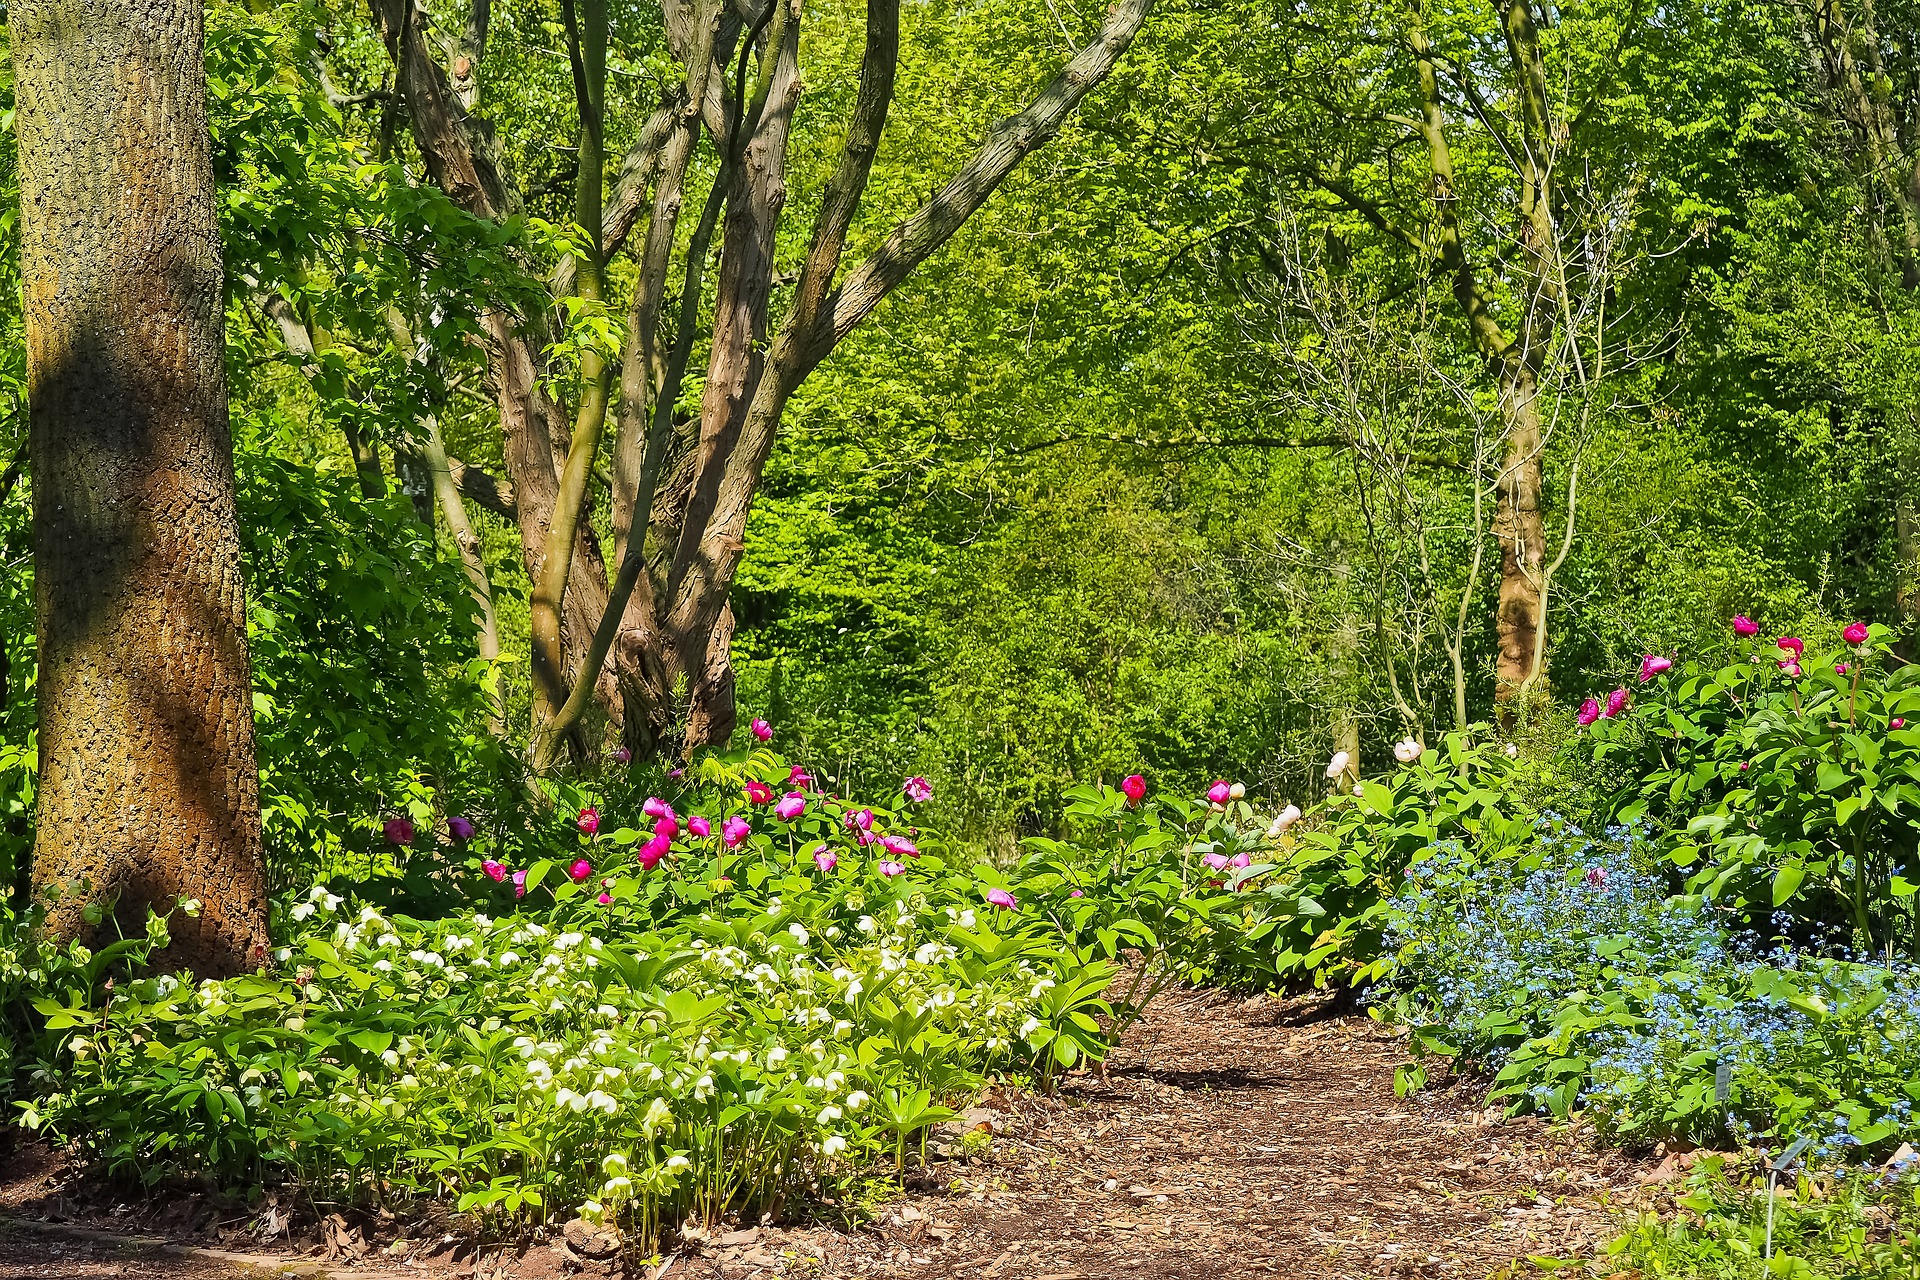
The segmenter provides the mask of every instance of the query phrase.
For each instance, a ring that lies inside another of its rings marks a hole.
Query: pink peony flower
[[[1143,800],[1147,790],[1147,784],[1143,775],[1137,773],[1124,778],[1120,788],[1130,806],[1136,806]]]
[[[637,852],[637,859],[645,869],[652,870],[671,851],[671,838],[657,831],[650,839],[641,846]]]
[[[1749,770],[1750,766],[1749,762],[1743,760],[1739,765],[1739,772],[1745,772]]]
[[[1890,728],[1894,730],[1903,729],[1905,724],[1904,719],[1896,717],[1890,721]]]
[[[1855,622],[1847,627],[1843,633],[1843,638],[1847,644],[1856,646],[1866,643],[1869,637],[1869,628],[1862,622]]]
[[[1250,855],[1244,851],[1233,856],[1227,864],[1230,868],[1241,869],[1250,866],[1251,860]]]
[[[870,808],[846,812],[843,816],[843,827],[850,829],[857,829],[863,832],[871,831],[874,821],[874,816]]]
[[[884,849],[898,857],[919,858],[920,852],[912,841],[904,837],[890,835],[880,837],[879,842]]]
[[[1784,660],[1778,663],[1779,668],[1791,677],[1799,678],[1802,674],[1801,665],[1796,661]]]
[[[1073,888],[1068,895],[1071,898],[1083,898],[1084,894],[1082,890],[1078,888]]]
[[[1217,852],[1211,852],[1203,856],[1203,862],[1210,868],[1217,871],[1223,870],[1228,866],[1229,860],[1228,856]]]
[[[924,777],[912,776],[905,781],[902,788],[903,794],[910,803],[920,804],[931,800],[933,793],[931,785]]]
[[[788,785],[803,789],[809,789],[813,787],[814,781],[811,775],[801,766],[796,764],[790,767],[789,774],[787,780]]]
[[[611,895],[607,892],[603,891],[597,896],[597,902],[601,905],[609,905],[612,901]]]
[[[671,841],[679,832],[679,824],[676,818],[670,814],[659,819],[654,827],[654,836]]]
[[[671,806],[659,797],[650,796],[643,802],[642,811],[647,817],[656,818],[674,816]]]
[[[592,865],[587,859],[582,858],[574,861],[569,868],[569,874],[576,883],[586,881],[592,875]]]
[[[1226,804],[1231,797],[1231,789],[1229,784],[1223,780],[1218,780],[1209,787],[1205,796],[1211,804],[1222,805]]]
[[[761,742],[769,741],[773,735],[772,728],[766,720],[757,717],[751,721],[750,730],[753,736]]]
[[[596,808],[588,807],[580,811],[577,821],[578,830],[590,836],[598,832],[600,821],[600,817]]]
[[[1776,642],[1776,647],[1790,652],[1797,658],[1803,655],[1804,649],[1804,641],[1797,637],[1788,636],[1779,638]]]
[[[792,821],[805,813],[807,808],[807,800],[804,794],[797,792],[788,792],[776,805],[774,811],[777,817],[784,821]]]
[[[526,889],[525,885],[527,874],[526,870],[517,870],[512,873],[511,879],[515,887],[515,895],[517,899],[525,896]]]
[[[1847,674],[1850,668],[1846,662],[1835,663],[1834,671],[1838,674],[1843,675]]]
[[[747,797],[751,803],[758,805],[769,803],[773,797],[772,789],[766,784],[755,780],[748,780],[745,785],[745,789]]]
[[[813,851],[812,858],[817,868],[823,873],[833,871],[837,864],[837,856],[827,845],[821,844]]]
[[[1627,690],[1623,687],[1618,688],[1609,695],[1603,715],[1607,718],[1616,717],[1628,704],[1630,696]]]
[[[387,819],[382,825],[382,833],[388,842],[397,846],[407,846],[412,844],[415,838],[415,828],[409,819],[402,817]]]
[[[876,869],[882,877],[890,878],[903,874],[907,869],[903,863],[889,860],[879,860],[876,865]]]
[[[1585,883],[1596,888],[1604,888],[1608,884],[1609,876],[1605,868],[1599,866],[1589,867],[1584,877]]]
[[[1001,909],[1018,909],[1018,902],[1014,895],[1003,889],[996,888],[986,891],[985,900],[991,905]]]
[[[1744,615],[1736,615],[1732,620],[1732,627],[1736,634],[1743,637],[1751,637],[1757,634],[1759,630],[1757,623]]]
[[[751,826],[747,820],[738,816],[731,816],[722,823],[722,837],[724,845],[730,849],[738,847],[751,833]]]
[[[1583,703],[1579,710],[1577,717],[1578,724],[1583,727],[1590,725],[1602,716],[1601,706],[1597,699],[1589,697]]]
[[[507,868],[501,863],[492,859],[482,861],[482,870],[490,879],[497,883],[505,881],[507,874]]]
[[[1672,665],[1672,661],[1663,656],[1650,654],[1644,657],[1639,676],[1640,682],[1645,684],[1655,676],[1669,670]]]
[[[471,840],[476,833],[476,829],[472,821],[463,816],[453,816],[447,820],[450,834],[456,839],[463,841]]]
[[[623,746],[613,750],[611,757],[616,764],[624,766],[630,763],[632,759],[632,752],[627,748]]]
[[[706,817],[695,814],[688,821],[688,828],[691,834],[698,838],[707,838],[711,833],[711,823]]]

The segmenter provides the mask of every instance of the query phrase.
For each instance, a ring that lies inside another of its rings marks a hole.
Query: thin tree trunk
[[[498,664],[500,653],[498,626],[490,580],[478,536],[469,519],[459,490],[454,482],[437,416],[425,419],[427,435],[422,454],[430,475],[434,493],[457,549],[479,617],[478,655],[493,668],[489,681],[490,707],[489,728],[495,737],[504,737],[506,728],[505,704]]]
[[[1542,436],[1532,369],[1512,354],[1497,369],[1505,440],[1504,458],[1498,481],[1493,531],[1502,555],[1496,614],[1496,702],[1507,702],[1533,678],[1540,639],[1545,539],[1541,505],[1542,471]]]
[[[176,0],[134,6],[101,0],[25,0],[9,12],[15,72],[34,492],[40,772],[34,884],[56,935],[85,935],[109,905],[122,930],[139,933],[145,911],[197,898],[198,918],[174,918],[172,956],[201,973],[235,973],[266,957],[266,886],[224,363],[221,263],[207,122],[202,5]]]

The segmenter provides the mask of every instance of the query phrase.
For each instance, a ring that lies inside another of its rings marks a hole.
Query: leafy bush
[[[483,902],[432,921],[381,910],[320,885],[281,905],[284,945],[264,972],[220,982],[145,975],[103,989],[99,960],[44,969],[38,1071],[52,1089],[24,1103],[28,1124],[85,1147],[111,1170],[147,1179],[200,1171],[230,1182],[288,1178],[327,1198],[436,1197],[495,1218],[612,1214],[647,1236],[663,1221],[831,1193],[836,1179],[882,1156],[901,1169],[915,1144],[991,1071],[1050,1075],[1105,1050],[1111,964],[1071,947],[1043,912],[1012,897],[989,868],[964,869],[904,818],[822,794],[803,773],[762,750],[742,761],[704,760],[697,781],[646,803],[653,833],[602,824],[597,806],[548,817],[543,841],[561,854],[510,869],[481,831],[450,823],[469,843],[465,882]]]
[[[1812,1134],[1833,1159],[1885,1151],[1914,1132],[1913,1105],[1920,1097],[1920,973],[1907,964],[1859,963],[1779,947],[1760,955],[1729,929],[1724,915],[1695,897],[1667,898],[1663,876],[1640,861],[1646,844],[1624,829],[1599,840],[1548,821],[1538,841],[1507,859],[1478,863],[1444,848],[1418,864],[1390,911],[1398,951],[1394,990],[1380,1009],[1413,1025],[1416,1052],[1495,1072],[1496,1093],[1516,1111],[1541,1110],[1564,1118],[1577,1109],[1622,1141],[1646,1143],[1669,1137],[1720,1143],[1733,1136]],[[1403,1090],[1425,1083],[1425,1067],[1413,1067],[1399,1077]]]
[[[1745,659],[1708,672],[1696,663],[1644,677],[1629,706],[1617,717],[1602,716],[1592,725],[1590,750],[1596,763],[1630,779],[1614,798],[1614,812],[1625,821],[1645,815],[1661,825],[1663,846],[1672,864],[1688,870],[1688,891],[1741,911],[1749,923],[1759,924],[1777,907],[1792,912],[1795,938],[1816,943],[1837,928],[1863,953],[1920,955],[1920,914],[1915,911],[1915,850],[1920,847],[1920,669],[1903,663],[1888,673],[1887,629],[1856,624],[1843,646],[1815,654],[1797,637],[1749,644]]]

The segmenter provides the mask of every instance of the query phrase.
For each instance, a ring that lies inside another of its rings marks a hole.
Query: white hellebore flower
[[[666,1161],[664,1167],[669,1172],[679,1172],[690,1168],[690,1162],[685,1155],[675,1154]]]
[[[1350,763],[1350,754],[1344,751],[1337,751],[1332,757],[1327,767],[1325,776],[1329,779],[1337,779],[1346,771]]]
[[[1412,736],[1410,735],[1395,744],[1393,750],[1396,759],[1402,763],[1411,763],[1419,759],[1423,752],[1423,746]]]
[[[847,1144],[845,1138],[837,1134],[826,1137],[821,1146],[821,1153],[825,1156],[831,1156],[839,1154],[846,1150]]]
[[[671,1122],[672,1117],[670,1108],[664,1098],[656,1097],[649,1106],[643,1117],[642,1128],[650,1138],[654,1132]]]
[[[810,938],[806,929],[800,923],[796,922],[789,925],[787,932],[803,947],[809,944]]]
[[[870,1098],[868,1094],[863,1091],[855,1090],[845,1098],[846,1107],[850,1110],[858,1110],[866,1105]]]
[[[1519,749],[1516,743],[1509,742],[1505,746],[1504,750],[1505,754],[1508,758],[1517,758],[1519,753]]]
[[[1236,782],[1231,785],[1229,790],[1230,798],[1234,800],[1239,800],[1244,798],[1246,791],[1244,784]]]

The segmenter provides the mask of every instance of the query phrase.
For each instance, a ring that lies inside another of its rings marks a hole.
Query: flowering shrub
[[[1502,860],[1473,862],[1445,848],[1417,864],[1389,913],[1398,950],[1394,989],[1381,1006],[1414,1026],[1416,1052],[1454,1058],[1495,1073],[1496,1093],[1516,1111],[1583,1112],[1606,1131],[1632,1142],[1678,1137],[1703,1142],[1812,1133],[1826,1158],[1885,1151],[1920,1132],[1911,1115],[1920,1080],[1920,971],[1909,965],[1851,961],[1777,947],[1758,955],[1727,928],[1723,915],[1695,897],[1668,898],[1663,878],[1642,861],[1650,849],[1628,829],[1616,829],[1600,841],[1549,819],[1536,843]],[[1425,1069],[1414,1066],[1396,1081],[1403,1090],[1424,1084]]]
[[[201,1170],[226,1180],[290,1178],[331,1197],[436,1196],[483,1215],[533,1217],[580,1212],[622,1219],[644,1235],[688,1212],[710,1217],[824,1188],[882,1156],[902,1168],[917,1140],[990,1072],[1051,1073],[1106,1049],[1108,962],[1077,952],[987,869],[962,870],[939,856],[937,842],[887,811],[841,801],[762,749],[741,760],[709,759],[671,798],[649,797],[650,832],[616,824],[614,802],[573,805],[550,819],[549,856],[515,867],[487,848],[471,848],[473,907],[430,920],[414,919],[318,886],[282,905],[283,945],[266,971],[221,982],[146,975],[102,991],[90,969],[48,971],[36,1006],[50,1034],[37,1047],[40,1095],[25,1103],[27,1123],[87,1148],[114,1171],[146,1178]],[[768,777],[800,803],[772,807]]]
[[[1587,742],[1595,763],[1627,779],[1612,803],[1621,821],[1646,816],[1660,825],[1667,858],[1687,871],[1689,891],[1741,910],[1750,922],[1761,922],[1777,907],[1792,912],[1798,940],[1811,943],[1828,927],[1848,930],[1860,951],[1920,955],[1920,915],[1915,912],[1915,852],[1920,846],[1920,669],[1904,664],[1887,673],[1886,629],[1856,623],[1843,634],[1844,647],[1812,655],[1798,636],[1760,642],[1746,619],[1736,619],[1736,631],[1750,642],[1746,660],[1710,672],[1694,662],[1648,677],[1626,715],[1593,725]]]

